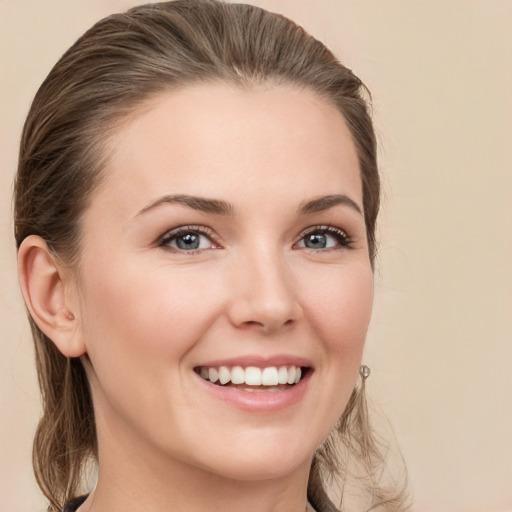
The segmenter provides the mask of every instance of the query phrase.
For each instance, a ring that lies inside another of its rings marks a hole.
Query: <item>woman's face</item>
[[[285,86],[260,86],[246,91],[226,85],[202,85],[160,95],[147,108],[121,126],[109,143],[111,156],[102,182],[82,220],[83,232],[77,317],[88,358],[88,373],[93,393],[101,454],[124,453],[141,461],[147,457],[242,480],[281,477],[308,466],[312,455],[341,414],[355,384],[371,311],[373,282],[363,214],[362,189],[356,151],[343,117],[333,106],[307,91]]]

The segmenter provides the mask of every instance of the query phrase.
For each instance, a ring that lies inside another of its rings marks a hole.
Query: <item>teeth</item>
[[[247,367],[245,371],[245,383],[248,385],[260,386],[262,384],[262,380],[261,377],[262,377],[260,368],[255,367]]]
[[[285,367],[280,367],[278,371],[278,383],[282,385],[283,384],[287,384],[288,378],[288,369]]]
[[[219,374],[218,372],[220,384],[221,382],[222,386],[231,380],[231,375],[229,369],[225,366],[221,366],[219,369]]]
[[[238,366],[236,366],[232,368],[231,373],[231,382],[234,384],[243,384],[245,381],[245,373],[242,367]]]
[[[208,379],[213,383],[215,383],[218,379],[218,371],[214,368],[209,368],[208,373]]]
[[[289,384],[293,384],[295,383],[296,375],[296,369],[295,367],[291,367],[288,371],[288,379],[287,383]],[[214,382],[213,380],[212,382]],[[211,381],[211,378],[210,379]]]
[[[266,386],[276,386],[278,383],[278,372],[276,367],[268,367],[270,368],[265,368],[262,373],[262,384]]]
[[[274,366],[262,368],[251,366],[244,368],[240,366],[235,366],[231,368],[224,366],[217,367],[200,367],[198,374],[204,379],[214,383],[218,382],[222,385],[230,383],[237,385],[241,384],[245,384],[249,386],[275,386],[287,384],[292,385],[300,381],[302,372],[300,367],[292,366],[282,366],[278,367]]]

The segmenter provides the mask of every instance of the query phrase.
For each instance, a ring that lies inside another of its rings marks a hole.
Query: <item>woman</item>
[[[44,412],[34,442],[34,466],[39,485],[51,503],[49,510],[89,512],[131,510],[225,510],[264,511],[337,510],[324,489],[334,473],[347,482],[349,460],[360,480],[363,509],[404,510],[403,496],[377,481],[384,462],[367,423],[363,384],[370,371],[360,363],[372,305],[375,224],[380,200],[375,138],[361,81],[337,61],[325,47],[287,19],[251,6],[207,1],[183,0],[138,7],[102,20],[81,37],[57,63],[37,93],[24,127],[15,195],[15,224],[20,281],[33,329]],[[93,490],[86,483],[87,469],[97,465],[97,480]]]

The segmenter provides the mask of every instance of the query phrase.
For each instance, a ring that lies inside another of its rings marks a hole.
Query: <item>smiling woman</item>
[[[24,128],[15,194],[15,220],[20,280],[34,335],[44,410],[34,443],[34,465],[38,482],[51,503],[50,509],[86,512],[235,510],[288,512],[337,510],[325,490],[333,473],[348,481],[347,457],[355,458],[365,509],[405,510],[403,493],[377,481],[384,462],[367,422],[364,389],[368,368],[359,369],[372,307],[375,224],[380,199],[375,140],[361,81],[337,61],[325,47],[287,19],[251,6],[187,0],[137,7],[99,22],[75,43],[55,66],[36,95]],[[92,460],[98,467],[95,489],[83,488],[85,465]]]

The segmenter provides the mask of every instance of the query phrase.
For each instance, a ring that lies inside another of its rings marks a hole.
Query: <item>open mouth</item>
[[[307,367],[289,365],[285,366],[274,366],[261,368],[253,366],[241,367],[243,366],[197,367],[193,370],[200,375],[203,379],[219,386],[226,386],[235,387],[249,391],[276,391],[288,389],[301,381],[308,373],[311,370]]]

